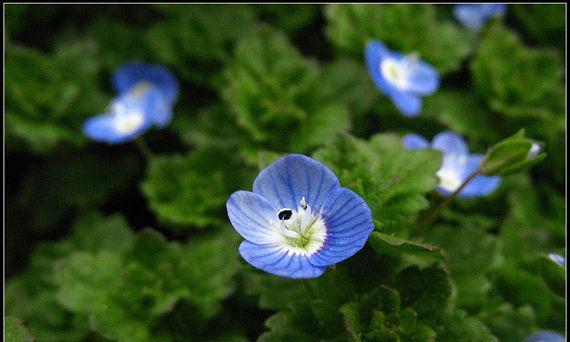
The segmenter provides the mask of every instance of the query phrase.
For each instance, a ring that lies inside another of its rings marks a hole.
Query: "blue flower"
[[[551,331],[542,331],[525,338],[523,342],[564,342],[566,341],[565,337],[555,332]]]
[[[483,160],[484,156],[479,154],[469,154],[468,147],[462,137],[452,132],[443,132],[436,135],[430,144],[427,140],[420,136],[415,134],[406,135],[403,139],[404,146],[408,149],[414,149],[431,148],[439,150],[443,152],[443,163],[437,174],[440,180],[437,190],[444,196],[448,196],[455,192],[468,177],[479,168]],[[466,186],[461,191],[457,196],[461,198],[467,198],[487,195],[495,190],[501,182],[501,178],[497,176],[477,176]]]
[[[439,88],[439,76],[434,67],[427,63],[420,60],[416,54],[406,56],[400,53],[389,50],[384,44],[378,41],[368,41],[365,51],[365,57],[369,73],[372,79],[381,92],[390,98],[402,114],[409,117],[417,116],[420,113],[422,104],[421,97],[434,93]]]
[[[463,4],[455,5],[453,11],[456,18],[460,23],[472,31],[479,31],[491,17],[503,16],[506,10],[506,4],[494,3],[490,3],[488,4]]]
[[[548,256],[551,260],[564,267],[565,265],[565,258],[557,254],[553,253],[549,253]]]
[[[172,108],[179,92],[178,82],[172,73],[162,66],[146,64],[139,62],[131,62],[121,67],[113,76],[113,84],[118,96],[111,103],[107,112],[90,118],[83,124],[83,132],[93,140],[116,144],[133,140],[154,125],[161,128],[169,124],[172,117]]]
[[[238,191],[232,194],[227,203],[228,216],[234,228],[244,239],[239,248],[240,253],[247,262],[257,268],[276,275],[292,278],[313,278],[322,275],[329,266],[349,258],[362,248],[374,227],[370,209],[362,198],[351,190],[341,187],[339,181],[332,171],[318,161],[302,155],[292,154],[277,161],[260,172],[253,184],[253,192],[245,191]]]

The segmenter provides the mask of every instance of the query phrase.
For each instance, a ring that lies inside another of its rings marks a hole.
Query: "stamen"
[[[301,237],[301,235],[295,231],[288,229],[285,224],[283,220],[281,220],[280,223],[280,229],[284,236],[285,235],[287,237],[297,239]]]
[[[278,218],[283,221],[284,220],[288,220],[291,218],[292,214],[292,210],[287,208],[282,208],[278,213]]]
[[[304,196],[301,199],[301,205],[304,210],[306,210],[308,206],[308,205]]]

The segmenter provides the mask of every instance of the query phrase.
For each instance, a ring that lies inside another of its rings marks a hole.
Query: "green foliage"
[[[558,129],[563,129],[564,114],[564,102],[560,94],[563,90],[561,79],[562,71],[558,55],[552,51],[540,49],[535,49],[524,46],[520,39],[516,34],[499,24],[494,24],[486,31],[471,65],[475,88],[493,110],[507,116],[524,119],[529,117],[548,121]]]
[[[77,146],[83,145],[86,141],[80,127],[87,117],[104,111],[106,104],[106,96],[101,92],[98,74],[99,66],[93,45],[85,42],[74,42],[59,46],[49,55],[35,49],[8,43],[6,58],[6,123],[10,143],[23,143],[34,152],[43,153],[53,150],[57,145],[64,142]]]
[[[196,150],[186,155],[163,156],[152,160],[146,178],[141,187],[148,199],[150,208],[154,211],[163,222],[177,228],[184,229],[191,227],[203,228],[208,226],[219,225],[226,222],[226,218],[220,214],[225,211],[225,203],[232,192],[240,189],[240,185],[245,185],[245,169],[239,170],[244,167],[229,150],[221,149],[212,147]]]
[[[460,308],[474,312],[478,312],[485,303],[490,287],[490,281],[488,278],[488,274],[492,267],[497,261],[496,249],[496,238],[492,235],[485,232],[476,226],[462,225],[457,227],[447,226],[435,226],[428,239],[442,248],[448,253],[449,269],[457,288],[458,293],[456,303]]]
[[[556,293],[561,296],[565,296],[565,267],[555,262],[547,256],[541,256],[541,271],[546,284],[548,285],[550,289]]]
[[[220,74],[225,63],[229,60],[232,44],[252,29],[254,14],[250,7],[234,5],[213,6],[205,5],[160,5],[165,18],[149,28],[147,35],[147,41],[155,55],[156,61],[175,67],[177,73],[193,82],[209,86],[218,86],[220,82]]]
[[[173,311],[178,302],[185,301],[204,323],[215,316],[221,309],[220,302],[230,294],[234,287],[232,280],[238,266],[234,237],[221,232],[184,244],[169,242],[157,232],[148,229],[136,234],[132,233],[121,216],[106,218],[92,212],[78,221],[70,239],[45,245],[34,257],[32,269],[8,284],[7,297],[10,313],[34,323],[30,325],[31,332],[41,340],[75,340],[84,338],[89,330],[110,340],[129,341],[148,341],[157,339],[151,326],[164,315]],[[219,251],[214,255],[210,254],[212,250]],[[87,331],[86,323],[92,328]]]
[[[225,99],[236,115],[238,124],[247,132],[253,143],[260,144],[278,152],[305,152],[309,148],[317,146],[325,139],[338,132],[348,129],[350,123],[348,110],[343,101],[334,100],[319,92],[319,85],[324,81],[323,74],[315,61],[302,57],[287,40],[283,35],[268,28],[262,28],[240,41],[236,49],[234,58],[226,73],[227,87],[224,93]],[[330,86],[326,86],[325,91],[330,91]]]
[[[453,89],[440,89],[439,91],[425,99],[426,108],[424,111],[429,118],[434,118],[441,124],[455,132],[476,141],[484,141],[487,146],[501,139],[501,135],[497,131],[497,127],[499,123],[496,116],[492,113],[481,103],[479,99],[470,92]]]
[[[458,69],[462,60],[470,51],[470,36],[467,31],[459,28],[450,21],[437,18],[435,9],[432,5],[410,6],[402,4],[390,5],[380,5],[361,4],[357,5],[329,5],[326,10],[326,15],[328,20],[327,33],[332,42],[340,50],[358,56],[362,56],[366,42],[371,39],[379,40],[383,42],[391,49],[408,54],[414,52],[418,52],[422,58],[433,64],[440,73],[444,74]]]
[[[5,317],[4,323],[5,333],[4,337],[4,341],[11,342],[33,342],[35,339],[29,332],[19,319],[13,317],[7,316],[9,317]]]
[[[285,4],[277,6],[274,4],[259,4],[255,7],[260,9],[260,15],[265,21],[286,32],[292,34],[298,33],[302,28],[310,24],[318,13],[319,9],[316,5],[312,5]]]
[[[447,258],[446,254],[439,247],[425,244],[422,243],[404,239],[378,232],[373,232],[369,238],[369,242],[374,249],[380,253],[392,255],[396,256],[413,255],[421,257],[423,259],[432,259],[438,261],[442,261]]]
[[[98,48],[98,52],[102,59],[107,70],[111,72],[115,70],[123,64],[132,60],[152,60],[152,55],[150,52],[149,42],[145,41],[145,36],[140,33],[139,29],[130,26],[115,20],[107,18],[102,18],[90,26],[88,36],[94,41]]]
[[[310,5],[161,4],[144,6],[50,5],[6,5],[6,236],[5,340],[12,341],[370,341],[519,342],[538,330],[565,331],[565,269],[546,257],[550,253],[566,255],[565,136],[564,94],[565,14],[563,5],[509,4],[505,18],[494,18],[479,32],[468,32],[452,15],[452,5],[418,4]],[[371,209],[375,227],[364,248],[350,258],[328,268],[322,276],[304,281],[273,276],[251,266],[239,256],[240,235],[228,224],[226,201],[235,190],[250,190],[259,171],[289,153],[303,153],[325,163],[338,177],[342,185],[360,194]],[[144,133],[152,154],[143,158],[132,143],[122,145],[88,144],[81,127],[86,118],[104,111],[111,100],[113,71],[131,59],[162,65],[173,71],[181,86],[171,125]],[[363,59],[365,43],[371,39],[383,41],[390,49],[407,54],[416,52],[440,72],[440,89],[424,99],[421,116],[405,118],[373,84]],[[487,153],[484,172],[503,176],[500,191],[481,198],[447,200],[435,192],[443,154],[432,149],[406,150],[400,138],[409,132],[431,137],[447,129],[463,135],[473,153]],[[539,155],[528,154],[537,142],[543,150]]]
[[[425,194],[434,189],[437,183],[435,173],[441,165],[441,153],[430,150],[419,150],[409,151],[404,148],[398,136],[389,134],[378,134],[367,142],[356,139],[347,135],[340,136],[315,153],[315,158],[326,164],[339,178],[342,185],[355,191],[363,197],[371,209],[378,229],[386,233],[394,233],[404,236],[408,232],[417,213],[421,210],[426,208],[428,204]]]
[[[411,308],[401,309],[401,300],[398,292],[387,287],[382,287],[377,290],[369,294],[363,296],[356,302],[352,302],[344,305],[340,310],[343,314],[345,327],[352,341],[397,341],[401,340],[410,341],[435,341],[436,334],[432,329],[417,322],[417,315]]]
[[[566,27],[565,17],[562,4],[551,4],[547,5],[541,4],[530,4],[528,5],[513,5],[512,9],[517,19],[522,25],[524,32],[528,34],[537,44],[551,46],[555,46],[560,48],[563,53],[564,49],[564,41],[560,34],[565,31]],[[548,17],[548,21],[543,19]]]

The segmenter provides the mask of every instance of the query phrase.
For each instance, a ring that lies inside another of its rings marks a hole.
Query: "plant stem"
[[[419,219],[421,226],[425,228],[431,226],[436,220],[439,216],[442,211],[453,199],[457,197],[462,190],[475,178],[481,174],[480,168],[479,168],[468,176],[459,187],[450,195],[442,200],[435,208],[426,210],[425,215]]]
[[[142,137],[140,137],[134,140],[139,150],[142,154],[148,163],[154,156],[154,155],[145,142]]]

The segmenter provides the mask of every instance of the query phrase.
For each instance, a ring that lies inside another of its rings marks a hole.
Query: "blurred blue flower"
[[[429,95],[435,92],[439,86],[439,76],[434,67],[418,58],[417,54],[405,55],[390,50],[382,43],[378,41],[369,41],[365,49],[365,57],[369,73],[375,84],[383,94],[390,97],[392,101],[403,115],[410,117],[416,116],[420,113],[422,104],[421,97]]]
[[[551,260],[564,267],[565,265],[565,258],[557,254],[553,253],[549,253],[548,256]]]
[[[431,144],[421,136],[414,134],[409,134],[403,137],[403,145],[408,149],[416,149],[431,148],[439,150],[443,152],[443,162],[441,167],[437,172],[440,182],[437,188],[438,192],[445,196],[449,196],[456,191],[467,178],[477,170],[483,160],[484,156],[480,154],[469,154],[468,147],[462,137],[452,132],[447,131],[437,134],[433,139]],[[484,196],[494,191],[500,184],[501,178],[497,176],[477,176],[461,190],[457,197],[466,198]]]
[[[174,75],[164,67],[138,62],[132,62],[124,65],[117,70],[113,76],[113,85],[119,96],[111,102],[107,112],[90,118],[83,124],[83,132],[93,140],[116,144],[130,141],[142,134],[153,125],[163,128],[170,123],[172,116],[172,110],[179,91],[179,85]]]
[[[480,30],[491,17],[499,16],[503,16],[506,10],[506,4],[494,3],[490,3],[486,4],[463,4],[455,5],[453,11],[456,18],[462,25],[473,31]]]
[[[238,191],[232,194],[227,203],[228,216],[234,228],[244,239],[239,248],[240,253],[245,260],[255,267],[276,275],[292,278],[313,278],[322,275],[329,266],[349,258],[362,248],[374,227],[370,209],[362,198],[351,190],[341,187],[339,181],[332,171],[318,161],[302,155],[292,154],[277,161],[260,172],[254,182],[252,191]]]
[[[565,337],[555,332],[551,331],[542,331],[525,338],[523,342],[564,342],[566,341]]]

